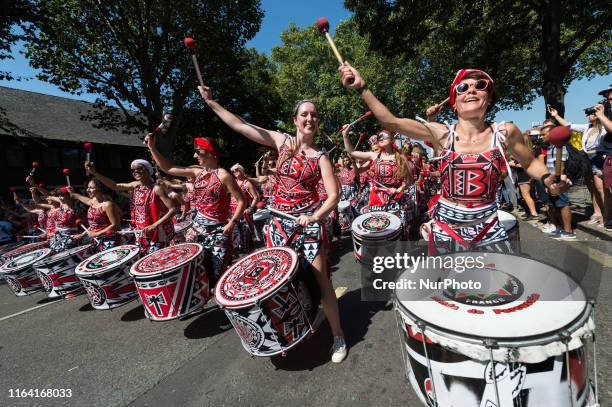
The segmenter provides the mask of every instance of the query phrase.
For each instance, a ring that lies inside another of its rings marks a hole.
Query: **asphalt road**
[[[205,312],[183,321],[151,322],[144,318],[141,305],[134,302],[110,312],[92,310],[84,296],[68,301],[48,301],[45,294],[36,294],[29,297],[15,297],[4,284],[0,285],[0,406],[126,406],[236,406],[288,405],[293,402],[303,405],[366,406],[419,406],[418,398],[405,382],[399,339],[391,306],[383,302],[362,302],[360,288],[360,270],[353,260],[351,243],[348,238],[333,249],[334,285],[348,288],[340,300],[341,318],[350,349],[347,359],[339,366],[330,362],[331,333],[326,323],[310,338],[291,350],[286,357],[252,358],[243,349],[233,329],[222,331],[219,326],[223,319],[222,312],[211,303]],[[531,256],[566,268],[598,301],[596,318],[598,343],[599,387],[604,403],[612,399],[612,335],[612,270],[611,243],[594,240],[580,231],[576,242],[554,242],[528,224],[521,222],[522,248]],[[10,398],[9,389],[54,389],[71,389],[71,398]]]

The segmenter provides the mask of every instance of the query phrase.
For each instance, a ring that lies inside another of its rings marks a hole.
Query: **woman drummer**
[[[71,198],[76,199],[88,207],[87,215],[88,225],[88,229],[75,236],[79,240],[87,236],[91,239],[97,240],[95,247],[98,251],[103,251],[111,248],[120,242],[119,235],[115,232],[120,229],[121,215],[121,211],[117,204],[110,200],[107,194],[105,193],[103,184],[98,179],[91,179],[87,185],[87,197],[74,192],[71,187],[69,189]]]
[[[161,170],[170,175],[176,177],[193,178],[193,191],[191,203],[197,211],[193,221],[193,228],[198,234],[198,242],[204,246],[206,257],[206,267],[212,287],[231,262],[231,239],[233,228],[239,221],[244,211],[245,206],[245,200],[239,188],[231,174],[219,166],[217,158],[219,154],[211,139],[206,137],[198,137],[194,139],[194,157],[198,162],[198,166],[184,167],[175,165],[157,150],[154,136],[147,136],[146,141],[153,158]],[[236,208],[230,219],[230,197],[236,201]]]
[[[230,169],[231,173],[234,177],[237,184],[244,198],[246,208],[237,226],[240,239],[240,249],[245,253],[250,253],[254,248],[254,244],[253,240],[254,230],[252,215],[256,210],[256,206],[260,199],[260,195],[251,181],[246,176],[245,171],[243,166],[239,164],[234,164]],[[234,213],[237,208],[237,201],[232,197],[230,204],[231,212]]]
[[[338,203],[339,193],[331,161],[314,143],[314,137],[317,132],[320,118],[314,102],[303,100],[296,104],[293,114],[293,122],[297,130],[295,137],[275,131],[267,130],[249,123],[240,117],[230,112],[212,99],[212,91],[207,87],[199,87],[200,93],[207,104],[230,128],[255,142],[278,150],[277,171],[278,182],[272,206],[275,211],[290,214],[292,218],[276,215],[272,217],[268,229],[267,246],[291,245],[310,263],[321,291],[321,301],[334,337],[332,361],[339,364],[346,356],[347,350],[340,322],[337,299],[334,292],[327,263],[327,250],[323,226],[326,218]],[[316,185],[321,177],[329,197],[321,205],[316,190]]]
[[[23,208],[27,212],[36,216],[36,220],[38,227],[34,233],[44,232],[38,235],[38,240],[46,240],[48,232],[47,233],[48,213],[51,209],[45,209],[35,204],[31,205],[22,201],[18,196],[16,196],[15,203]],[[37,187],[29,187],[33,202],[39,202],[41,198],[35,198],[34,195],[38,195]]]
[[[174,202],[168,197],[163,187],[155,184],[153,177],[154,170],[150,162],[138,158],[131,163],[131,170],[134,181],[127,183],[117,183],[113,180],[99,173],[94,167],[93,162],[86,162],[85,167],[87,171],[109,188],[116,191],[127,191],[130,195],[131,221],[136,229],[136,242],[140,245],[142,254],[152,253],[166,246],[174,236],[174,228],[171,220],[176,211]]]
[[[258,163],[255,164],[256,176],[255,178],[250,178],[250,180],[256,183],[261,189],[264,201],[266,205],[272,204],[274,194],[278,180],[276,176],[276,158],[271,156],[268,151],[262,158],[261,171],[259,169]]]
[[[77,232],[77,213],[74,206],[74,202],[70,196],[70,192],[67,187],[58,188],[50,192],[43,188],[37,188],[47,199],[47,204],[41,203],[36,193],[32,195],[37,207],[49,210],[47,217],[47,231],[50,236],[49,246],[54,252],[59,253],[75,246],[77,239],[75,232]]]
[[[340,182],[341,188],[341,201],[351,201],[355,199],[357,194],[358,188],[358,176],[353,162],[348,156],[344,155],[341,158],[340,165],[341,167],[338,173],[338,177]]]
[[[464,68],[458,72],[450,87],[450,104],[458,118],[457,125],[448,126],[437,123],[422,124],[414,120],[395,117],[368,89],[365,81],[356,69],[346,63],[338,68],[342,75],[341,81],[346,88],[358,90],[370,109],[385,128],[431,143],[435,147],[440,147],[441,197],[435,206],[433,217],[436,226],[430,236],[439,250],[443,247],[454,251],[477,246],[486,246],[495,242],[507,240],[508,236],[497,218],[496,192],[502,182],[501,175],[503,167],[507,165],[504,153],[504,145],[532,178],[541,179],[554,195],[568,188],[567,181],[555,182],[555,177],[548,172],[545,165],[535,159],[524,143],[521,131],[512,123],[489,123],[485,121],[485,115],[495,102],[495,91],[493,81],[485,71]]]

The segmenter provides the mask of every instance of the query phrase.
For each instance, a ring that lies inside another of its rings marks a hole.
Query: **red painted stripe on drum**
[[[413,330],[412,326],[408,324],[405,324],[408,335],[413,339],[418,340],[416,341],[422,342],[423,338],[423,337],[422,333]],[[426,344],[432,344],[433,342],[426,336],[425,335],[425,340]]]

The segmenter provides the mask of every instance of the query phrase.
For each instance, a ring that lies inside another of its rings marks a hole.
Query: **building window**
[[[62,157],[63,163],[66,168],[80,168],[82,164],[82,160],[80,158],[79,150],[72,148],[66,148],[62,150]]]
[[[43,163],[45,167],[47,167],[58,168],[60,165],[59,156],[57,148],[51,147],[47,147],[43,149]]]
[[[13,146],[10,145],[6,146],[7,162],[8,167],[25,167],[25,156],[23,148],[19,146]]]

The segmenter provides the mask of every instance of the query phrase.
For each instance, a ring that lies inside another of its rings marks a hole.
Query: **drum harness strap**
[[[451,225],[442,222],[435,217],[435,213],[432,213],[432,218],[437,226],[466,248],[470,248],[474,246],[484,238],[488,232],[495,224],[497,220],[497,211],[496,211],[486,219],[480,219],[465,223],[455,225]],[[466,240],[458,234],[455,230],[460,228],[471,227],[481,224],[485,224],[484,228],[470,241]],[[435,245],[434,241],[433,230],[431,230],[429,234],[429,239],[428,250],[430,254],[435,253]]]

